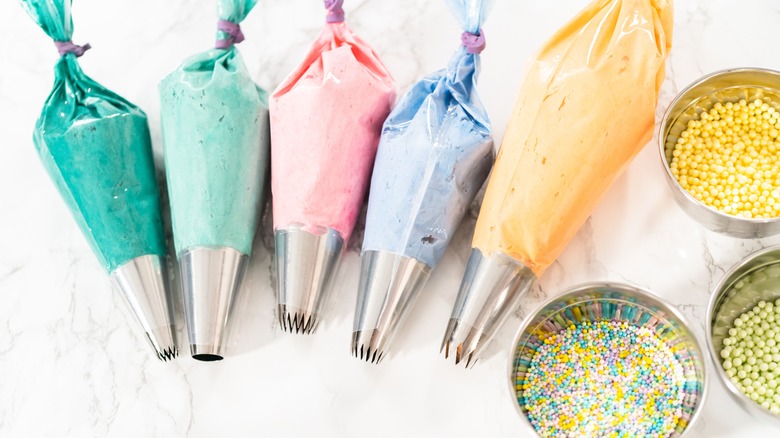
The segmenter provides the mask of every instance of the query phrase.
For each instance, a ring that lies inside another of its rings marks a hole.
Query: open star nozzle
[[[453,355],[456,365],[464,361],[467,368],[473,366],[484,349],[490,342],[499,328],[511,313],[518,308],[520,300],[534,284],[536,277],[529,267],[502,253],[495,253],[485,256],[480,249],[474,248],[470,255],[452,314],[443,339],[441,349],[447,358]]]
[[[174,331],[174,323],[170,298],[167,293],[165,272],[161,257],[156,255],[146,255],[137,257],[118,267],[111,273],[110,278],[114,287],[121,292],[137,320],[145,332],[150,343],[158,358],[163,361],[172,360],[178,353]]]
[[[354,357],[373,363],[379,363],[386,355],[392,339],[419,295],[432,270],[428,266],[413,258],[384,251],[364,251],[362,255],[362,264],[353,331],[351,350]]]
[[[342,251],[344,240],[338,232],[329,228],[321,228],[314,233],[295,226],[275,230],[275,239],[277,306],[278,317],[282,330],[292,333],[310,334],[316,329],[325,299],[333,279]]]
[[[183,297],[191,354],[194,359],[204,361],[215,361],[223,359],[230,332],[232,316],[235,308],[234,304],[246,269],[248,256],[230,247],[197,247],[186,251],[180,256],[179,261]]]

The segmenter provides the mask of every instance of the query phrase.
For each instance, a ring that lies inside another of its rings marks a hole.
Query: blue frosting
[[[494,160],[493,142],[489,119],[476,91],[476,81],[479,70],[479,55],[471,55],[462,47],[454,56],[446,69],[435,72],[416,83],[403,97],[384,124],[371,183],[365,236],[362,250],[382,250],[414,258],[433,268],[442,256],[450,240],[477,192],[485,181]],[[482,15],[484,9],[479,1],[455,1]],[[471,21],[468,30],[472,32],[479,28],[481,18]],[[460,13],[461,24],[468,24]]]

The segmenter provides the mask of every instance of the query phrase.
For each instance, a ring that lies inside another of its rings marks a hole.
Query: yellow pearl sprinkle
[[[737,102],[716,103],[712,108],[699,114],[697,118],[689,121],[686,128],[680,135],[673,151],[670,169],[674,177],[693,197],[711,208],[733,216],[748,218],[770,218],[780,216],[780,158],[777,153],[780,146],[780,120],[779,105],[767,98],[750,100],[743,99]]]

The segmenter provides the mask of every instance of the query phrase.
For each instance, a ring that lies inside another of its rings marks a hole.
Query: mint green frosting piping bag
[[[216,47],[188,58],[160,83],[163,142],[175,246],[180,267],[185,310],[192,356],[201,360],[222,360],[229,333],[229,319],[247,262],[263,207],[268,164],[269,132],[267,93],[253,82],[239,52],[234,45],[244,39],[239,25],[257,1],[218,0],[219,17]]]

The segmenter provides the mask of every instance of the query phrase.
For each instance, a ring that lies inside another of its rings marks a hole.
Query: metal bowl
[[[673,151],[679,136],[687,128],[687,123],[702,112],[710,109],[715,103],[736,102],[741,99],[752,100],[768,97],[774,101],[776,109],[780,111],[780,72],[766,69],[750,68],[740,68],[720,71],[703,77],[686,88],[672,101],[663,118],[658,135],[660,156],[665,170],[666,180],[672,190],[675,201],[687,214],[705,227],[716,232],[739,238],[760,238],[780,233],[780,218],[762,219],[741,218],[723,213],[709,207],[697,200],[676,181],[671,172],[670,165]]]
[[[775,424],[780,424],[780,416],[774,414],[749,398],[738,389],[726,374],[723,368],[720,355],[723,345],[723,341],[728,335],[728,330],[735,319],[748,310],[752,308],[760,301],[774,301],[780,298],[780,289],[762,288],[759,293],[752,294],[746,293],[744,289],[733,288],[735,285],[747,276],[759,270],[772,269],[774,275],[780,275],[780,246],[774,246],[752,254],[738,263],[727,272],[716,288],[710,299],[707,311],[707,344],[710,356],[715,365],[716,373],[727,388],[733,399],[748,412],[757,416],[774,420]]]
[[[514,404],[524,423],[533,434],[537,434],[518,398],[517,385],[522,384],[529,357],[539,340],[537,333],[558,331],[571,323],[575,324],[587,320],[594,321],[607,318],[614,320],[624,320],[635,324],[653,326],[657,332],[663,332],[666,342],[674,346],[674,351],[683,367],[685,375],[688,381],[685,385],[686,395],[683,401],[683,415],[673,436],[680,436],[691,430],[700,413],[706,391],[706,376],[702,349],[683,317],[674,307],[648,292],[635,286],[613,283],[588,283],[573,288],[547,301],[525,319],[514,340],[509,362],[508,381]]]

